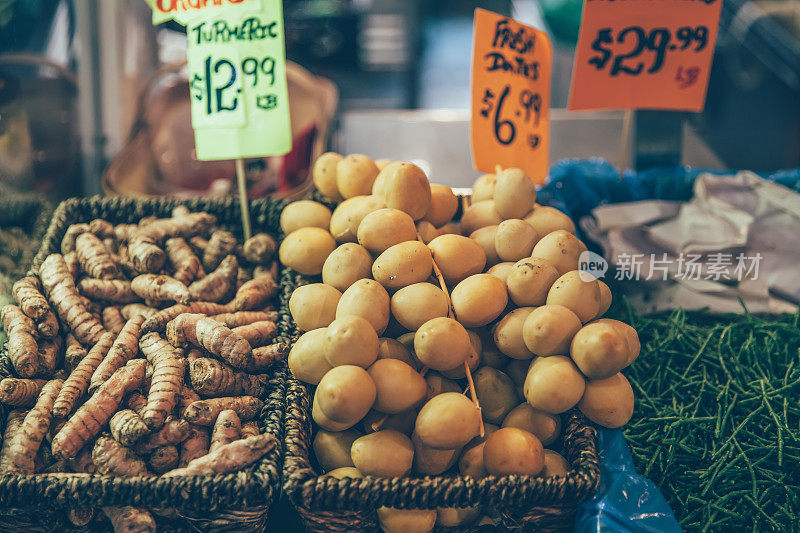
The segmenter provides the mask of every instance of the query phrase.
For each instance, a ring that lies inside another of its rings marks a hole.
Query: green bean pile
[[[749,314],[715,318],[679,310],[642,319],[622,305],[616,312],[638,330],[643,345],[640,359],[626,372],[636,394],[634,417],[624,431],[640,474],[653,480],[662,490],[684,529],[707,531],[735,530],[768,531],[794,530],[800,523],[800,410],[797,399],[800,388],[800,314],[763,319]]]

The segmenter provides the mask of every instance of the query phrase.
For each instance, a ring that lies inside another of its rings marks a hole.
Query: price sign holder
[[[187,54],[192,122],[195,133],[196,156],[200,160],[225,160],[234,159],[241,205],[244,237],[251,237],[244,158],[281,155],[291,151],[292,142],[287,84],[282,0],[216,0],[212,2],[187,2],[180,0],[146,0],[152,7],[154,24],[173,19],[185,26],[188,40]]]
[[[573,110],[604,109],[665,109],[697,112],[703,109],[719,22],[722,0],[584,0],[583,15],[576,53],[568,109]]]
[[[538,184],[542,184],[548,173],[549,141],[549,121],[552,51],[550,40],[546,33],[496,13],[482,9],[475,9],[472,72],[472,109],[470,126],[473,162],[476,169],[490,173],[496,172],[496,168],[519,167]]]

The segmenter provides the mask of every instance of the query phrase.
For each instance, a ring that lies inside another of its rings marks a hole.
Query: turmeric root
[[[164,339],[157,333],[148,333],[140,340],[140,349],[154,368],[151,384],[145,409],[141,416],[151,430],[157,430],[163,425],[167,416],[177,405],[178,397],[183,386],[183,375],[185,371],[184,361],[176,356],[176,348]]]
[[[268,343],[275,336],[277,329],[276,323],[269,321],[259,321],[248,325],[237,327],[232,329],[233,332],[239,335],[247,341],[252,348],[262,347]]]
[[[140,458],[131,450],[112,438],[106,436],[102,436],[97,439],[92,451],[92,461],[95,466],[97,472],[101,474],[128,477],[149,475],[145,462]]]
[[[131,409],[123,409],[114,414],[109,422],[110,431],[115,440],[125,446],[131,446],[137,441],[151,432],[137,412]]]
[[[252,276],[249,271],[241,266],[239,266],[237,275],[236,284],[236,292],[247,282],[253,280]]]
[[[0,380],[0,402],[9,405],[23,407],[29,407],[33,406],[39,393],[47,380],[41,379],[36,379],[14,378],[9,377]]]
[[[147,319],[158,314],[159,310],[143,304],[133,303],[135,304],[129,304],[122,307],[121,312],[122,315],[127,321],[137,315],[142,315]]]
[[[78,400],[87,392],[92,375],[110,349],[114,340],[114,333],[106,332],[74,369],[65,382],[53,407],[53,414],[59,418],[66,418],[75,406]]]
[[[39,368],[37,375],[48,378],[53,377],[57,369],[61,367],[63,361],[62,342],[60,337],[56,337],[51,340],[43,340],[39,342]]]
[[[82,294],[96,300],[126,304],[143,300],[133,292],[130,281],[118,279],[107,279],[85,278],[78,282],[78,288]]]
[[[198,235],[193,237],[189,238],[187,242],[198,255],[202,256],[208,246],[208,240]]]
[[[257,398],[250,396],[241,396],[237,397],[232,397],[210,398],[194,402],[188,406],[184,413],[183,418],[190,423],[202,426],[209,426],[213,424],[221,411],[230,409],[235,411],[241,420],[249,420],[255,418],[260,412],[263,406],[263,402]]]
[[[87,354],[88,352],[86,348],[71,334],[67,334],[66,338],[65,361],[70,368],[74,369]]]
[[[251,436],[260,434],[260,432],[257,421],[252,420],[250,421],[246,421],[241,423],[241,438],[243,439]]]
[[[12,295],[17,304],[24,314],[35,321],[42,320],[50,310],[49,304],[44,296],[41,292],[41,285],[37,277],[31,276],[27,276],[14,283],[12,289]]]
[[[184,467],[190,463],[191,461],[208,453],[210,442],[209,432],[207,428],[193,425],[190,425],[189,436],[183,443],[181,447],[179,466]]]
[[[55,315],[52,311],[48,310],[44,317],[37,322],[36,326],[40,336],[47,339],[55,338],[59,332],[59,324]]]
[[[110,306],[103,309],[101,317],[104,328],[108,331],[118,334],[120,333],[126,322],[121,313],[119,307],[115,306]]]
[[[57,313],[63,324],[67,325],[77,339],[84,345],[94,345],[105,331],[100,321],[89,313],[82,301],[62,255],[52,254],[45,259],[40,268],[40,278],[46,294],[50,302],[56,309]]]
[[[241,421],[235,411],[231,410],[225,410],[219,414],[213,428],[210,442],[209,453],[213,452],[216,448],[228,444],[241,438]]]
[[[45,384],[40,393],[33,408],[27,413],[19,428],[11,438],[8,450],[8,471],[24,474],[31,474],[35,472],[35,459],[51,423],[53,415],[52,410],[53,404],[63,384],[62,380],[52,380]]]
[[[217,268],[222,260],[227,256],[233,253],[237,245],[237,239],[232,233],[222,230],[217,230],[212,234],[204,251],[203,256],[203,266],[208,273]]]
[[[241,311],[237,312],[215,314],[210,317],[231,329],[244,326],[257,322],[266,321],[276,321],[278,317],[278,313],[274,311]]]
[[[112,239],[116,240],[115,227],[113,224],[103,219],[94,219],[89,224],[89,231],[93,234],[103,239]]]
[[[189,293],[192,299],[199,301],[216,302],[227,301],[228,297],[235,290],[238,271],[238,262],[235,255],[228,255],[219,265],[216,270],[207,274],[204,278],[194,282],[189,286]]]
[[[80,265],[77,256],[76,252],[74,250],[70,252],[63,255],[64,261],[68,271],[73,280],[79,278],[80,274]]]
[[[131,234],[128,249],[129,256],[136,270],[143,273],[153,273],[158,271],[164,266],[166,259],[166,254],[159,246],[162,241],[171,236],[190,237],[203,233],[216,222],[216,218],[208,213],[191,213],[167,219],[159,219],[139,227]]]
[[[242,368],[251,364],[253,359],[251,347],[245,339],[234,333],[230,329],[216,321],[203,315],[186,313],[177,316],[167,324],[166,333],[170,342],[175,345],[182,345],[187,343],[204,348],[213,354],[219,357],[235,368]]]
[[[38,346],[36,338],[36,328],[33,320],[26,316],[21,309],[14,305],[6,305],[2,311],[2,323],[8,338],[8,355],[17,373],[23,377],[33,377],[39,369],[39,359]]]
[[[95,235],[87,232],[78,236],[75,243],[77,257],[82,270],[91,278],[106,279],[116,279],[122,277],[119,269],[109,250],[103,242]]]
[[[81,406],[57,435],[53,438],[52,449],[54,457],[68,459],[74,457],[85,444],[99,433],[103,425],[107,423],[117,409],[125,394],[138,387],[143,379],[146,362],[141,359],[134,359],[118,370]]]
[[[6,421],[5,430],[2,443],[2,447],[0,450],[0,473],[6,473],[10,472],[13,466],[11,462],[12,456],[10,452],[16,434],[18,433],[28,411],[21,409],[10,410],[7,416]]]
[[[167,472],[163,477],[203,475],[227,473],[239,470],[255,462],[275,447],[275,439],[269,434],[260,434],[243,439],[218,447],[214,451],[192,461],[185,467]]]
[[[126,322],[117,336],[107,354],[91,375],[89,387],[88,391],[93,392],[115,372],[119,368],[135,357],[139,351],[139,340],[141,336],[141,326],[144,321],[144,317],[138,314]]]
[[[168,445],[176,445],[181,443],[188,439],[191,434],[192,425],[182,419],[173,418],[167,421],[158,432],[153,433],[145,437],[133,447],[136,452],[144,455],[150,453],[157,448]]]
[[[166,252],[170,262],[174,269],[173,277],[188,286],[193,281],[200,278],[205,277],[205,272],[199,259],[185,240],[179,237],[167,239],[165,244]]]
[[[157,530],[156,522],[150,512],[145,509],[136,508],[129,506],[123,507],[103,507],[102,511],[110,519],[114,533],[155,533]]]
[[[67,464],[71,471],[77,473],[92,474],[96,473],[96,468],[92,460],[92,456],[93,444],[86,445],[78,452],[74,458],[67,460]]]
[[[239,311],[263,308],[275,295],[277,291],[277,285],[273,279],[269,276],[264,276],[248,281],[239,288],[232,303],[233,308]]]
[[[127,408],[132,410],[141,416],[141,414],[146,406],[147,398],[138,391],[132,391],[128,396],[126,400],[125,404]]]
[[[131,287],[134,293],[142,299],[159,302],[164,301],[174,301],[185,305],[189,300],[189,290],[184,284],[169,276],[156,274],[142,274],[133,279],[131,283]]]
[[[179,450],[173,445],[167,445],[158,448],[152,453],[148,461],[148,465],[151,471],[157,474],[162,474],[177,467],[179,462]]]
[[[202,396],[211,397],[240,396],[253,396],[260,397],[264,395],[266,382],[266,375],[253,375],[235,371],[223,362],[208,358],[199,358],[190,363],[189,375],[193,389]]]
[[[207,315],[211,315],[221,313],[225,313],[230,310],[230,306],[211,302],[195,301],[185,305],[180,304],[169,307],[158,312],[146,320],[142,328],[144,333],[155,332],[163,333],[168,322],[183,313],[198,313]]]
[[[89,231],[89,223],[77,223],[75,224],[71,224],[67,229],[61,243],[61,251],[63,255],[75,251],[77,237],[82,234]]]
[[[264,233],[258,233],[247,239],[243,245],[243,255],[248,262],[258,265],[263,265],[273,257],[277,247],[275,240],[270,236]]]
[[[253,351],[253,361],[251,365],[245,367],[243,370],[250,373],[256,373],[263,372],[273,364],[278,361],[285,360],[289,352],[289,347],[285,344],[280,343],[256,348]]]
[[[178,414],[182,417],[185,410],[191,403],[201,400],[201,397],[193,390],[189,384],[184,383],[181,393],[178,400]]]

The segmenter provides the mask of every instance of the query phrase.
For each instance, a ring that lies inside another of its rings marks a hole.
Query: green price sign
[[[147,0],[153,8],[155,22],[172,18],[186,26],[192,124],[195,132],[197,159],[214,160],[258,157],[284,154],[290,151],[292,144],[287,85],[282,0],[209,0],[205,2],[184,0]]]

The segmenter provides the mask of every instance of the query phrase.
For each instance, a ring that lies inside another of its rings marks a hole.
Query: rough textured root
[[[88,350],[71,334],[67,334],[66,339],[65,360],[67,365],[71,368],[74,369],[87,354]]]
[[[210,317],[231,329],[255,323],[255,322],[270,321],[274,322],[278,316],[277,312],[273,311],[241,311],[237,312],[229,312],[212,315]]]
[[[58,434],[54,437],[52,445],[53,455],[58,459],[68,459],[74,457],[85,444],[99,433],[103,425],[108,422],[116,411],[123,397],[141,384],[144,377],[146,361],[139,359],[134,359],[121,368],[94,393],[76,412]]]
[[[8,471],[23,474],[31,474],[35,472],[35,459],[52,421],[52,407],[56,397],[63,383],[61,380],[52,380],[45,384],[40,393],[33,408],[27,413],[19,428],[12,436],[8,449]]]
[[[110,251],[103,242],[97,236],[92,233],[83,233],[76,238],[76,254],[82,270],[91,278],[106,279],[116,279],[121,277],[120,271]]]
[[[244,284],[253,279],[249,271],[241,266],[239,266],[237,275],[236,284],[236,291],[238,292]]]
[[[150,433],[149,429],[137,412],[131,409],[123,409],[114,414],[109,422],[110,431],[115,440],[125,446],[131,446],[141,438]]]
[[[158,448],[153,451],[148,461],[148,465],[151,471],[157,474],[162,474],[177,467],[179,462],[179,450],[173,445],[167,445]]]
[[[142,299],[133,292],[130,281],[117,279],[107,279],[85,278],[78,281],[78,288],[82,294],[92,299],[124,304],[142,301]]]
[[[247,239],[243,245],[243,255],[248,262],[259,265],[264,265],[273,257],[277,247],[275,240],[267,234],[263,233],[258,233]]]
[[[107,332],[100,339],[90,350],[70,374],[60,392],[53,408],[54,416],[61,418],[66,418],[75,406],[78,400],[87,392],[92,375],[108,352],[112,345],[115,337],[113,333]]]
[[[55,338],[58,334],[60,329],[58,321],[55,315],[52,311],[48,310],[44,317],[38,321],[36,325],[39,335],[44,338],[49,339]]]
[[[181,447],[179,466],[184,467],[190,463],[194,459],[204,456],[208,453],[210,442],[209,432],[207,428],[193,425],[190,425],[189,436],[183,443]]]
[[[115,227],[113,224],[103,219],[93,219],[89,224],[89,231],[93,234],[103,239],[111,239],[116,240]]]
[[[136,224],[117,224],[114,229],[115,237],[118,243],[128,243],[131,239],[133,235],[140,227]]]
[[[138,453],[145,455],[160,447],[168,445],[177,445],[183,442],[190,436],[192,425],[182,419],[169,419],[160,430],[145,437],[134,446],[134,450]]]
[[[177,237],[166,240],[165,246],[166,252],[174,270],[173,277],[188,286],[192,281],[205,277],[205,273],[200,260],[183,238]]]
[[[112,438],[104,436],[100,436],[97,440],[92,451],[92,461],[95,466],[97,472],[101,474],[128,477],[149,475],[145,462],[140,458],[131,450]]]
[[[187,241],[197,255],[202,256],[204,252],[208,245],[208,240],[200,236],[194,236]]]
[[[249,373],[256,373],[263,372],[276,362],[285,360],[289,352],[289,347],[285,344],[279,343],[253,349],[253,360],[252,364],[242,369]]]
[[[216,221],[216,217],[207,213],[191,213],[167,219],[158,219],[143,225],[134,230],[130,236],[128,250],[129,256],[136,270],[143,273],[153,273],[161,270],[166,261],[166,254],[158,245],[167,238],[175,236],[184,237],[190,237],[206,232]]]
[[[197,301],[216,302],[226,301],[234,291],[236,286],[236,280],[238,273],[238,261],[234,255],[228,255],[222,261],[217,269],[209,273],[203,278],[193,283],[189,286],[189,292],[192,299]]]
[[[73,280],[78,279],[80,275],[80,265],[75,251],[67,253],[63,256],[67,270]]]
[[[193,390],[189,384],[185,383],[181,391],[180,396],[178,400],[178,414],[182,417],[187,407],[194,402],[201,400],[201,398],[198,393]]]
[[[166,333],[170,342],[175,345],[182,345],[187,343],[204,348],[220,358],[235,368],[244,368],[251,364],[253,360],[252,349],[246,340],[215,320],[202,315],[185,313],[177,316],[167,324]]]
[[[207,352],[201,348],[197,347],[190,347],[186,352],[185,358],[188,366],[192,361],[205,356]]]
[[[2,447],[0,450],[0,473],[6,473],[10,472],[13,466],[11,462],[11,446],[14,441],[14,437],[18,432],[28,411],[21,409],[16,409],[9,412],[6,419],[5,430],[2,443]]]
[[[126,407],[134,411],[141,416],[141,412],[142,413],[146,405],[147,400],[144,395],[137,391],[132,391],[128,396],[125,402]]]
[[[56,372],[57,369],[62,367],[63,358],[62,341],[59,336],[51,340],[43,340],[39,342],[39,369],[36,376],[47,378],[52,378]]]
[[[159,311],[146,320],[142,328],[144,333],[157,332],[162,333],[165,331],[167,323],[179,315],[185,313],[197,313],[207,315],[211,315],[228,312],[231,308],[227,305],[211,302],[195,301],[185,305],[178,304]]]
[[[234,397],[210,398],[194,402],[188,406],[184,413],[183,418],[190,423],[202,426],[210,426],[214,424],[220,412],[224,410],[234,410],[241,420],[250,420],[258,416],[263,406],[263,402],[256,397],[248,396]]]
[[[67,465],[73,472],[77,473],[92,474],[96,473],[96,469],[92,460],[93,443],[85,446],[77,453],[75,457],[66,461]]]
[[[164,424],[167,416],[177,405],[178,397],[183,387],[183,377],[185,370],[184,361],[177,356],[175,347],[164,339],[157,333],[149,333],[142,337],[140,344],[141,351],[154,368],[146,406],[142,414],[142,418],[151,430],[156,430]]]
[[[155,520],[148,510],[127,506],[125,507],[103,507],[102,511],[111,521],[114,533],[155,533],[157,529]]]
[[[80,300],[83,304],[88,312],[95,316],[100,320],[103,307],[102,304],[82,295],[79,295]]]
[[[121,332],[126,322],[121,313],[119,307],[115,306],[110,306],[103,309],[101,317],[104,328],[109,331],[118,334]]]
[[[173,301],[182,304],[186,304],[189,300],[189,290],[183,283],[169,276],[160,274],[142,274],[133,279],[131,283],[131,287],[134,293],[141,298],[146,300],[159,302],[168,301]]]
[[[211,453],[193,460],[186,467],[167,472],[164,477],[217,474],[233,472],[244,468],[255,462],[275,447],[275,440],[271,435],[262,434],[235,441],[219,447]]]
[[[8,355],[17,373],[23,377],[33,377],[39,369],[39,359],[38,344],[36,338],[36,329],[34,321],[24,314],[21,309],[14,305],[6,305],[2,311],[2,323],[8,339]]]
[[[222,260],[227,256],[233,253],[237,246],[237,239],[232,233],[222,230],[217,230],[212,234],[204,251],[203,256],[203,266],[208,273],[217,268]]]
[[[12,289],[12,295],[21,310],[30,318],[36,321],[41,320],[50,310],[47,300],[41,291],[41,286],[38,278],[31,276],[27,276],[14,283]]]
[[[105,331],[100,321],[89,312],[81,300],[73,279],[62,256],[58,254],[52,254],[45,259],[40,268],[40,278],[46,294],[50,302],[55,308],[60,319],[72,332],[77,339],[84,345],[94,345]]]
[[[241,421],[235,411],[231,410],[225,410],[219,414],[212,430],[209,453],[220,447],[240,439],[241,437]]]
[[[253,349],[266,345],[275,335],[277,331],[277,326],[274,322],[268,321],[260,321],[244,326],[240,326],[232,329],[233,332],[239,335],[247,341]]]
[[[263,375],[254,375],[236,371],[224,363],[215,359],[207,358],[198,358],[190,363],[189,372],[192,387],[199,395],[207,397],[248,396],[262,397],[265,392],[267,377]]]
[[[232,307],[238,311],[250,310],[264,307],[275,295],[277,291],[277,285],[272,277],[268,276],[263,276],[258,278],[248,281],[239,288],[232,302]]]
[[[146,320],[158,314],[159,310],[143,304],[133,303],[135,304],[129,304],[122,307],[121,312],[122,316],[127,320],[129,320],[135,316],[139,315],[144,316]]]
[[[117,370],[130,360],[136,357],[139,351],[139,340],[141,336],[141,326],[144,321],[144,316],[138,315],[132,318],[125,323],[107,354],[92,374],[88,391],[93,392]]]
[[[33,406],[40,391],[47,381],[42,379],[11,378],[0,379],[0,402],[8,405],[22,407],[29,407]]]
[[[86,232],[90,231],[88,223],[77,223],[75,224],[71,224],[67,229],[61,243],[61,253],[64,254],[74,252],[76,248],[76,240],[78,236]]]
[[[241,423],[241,438],[243,439],[251,436],[261,434],[256,420],[252,420],[250,421],[246,421]]]

